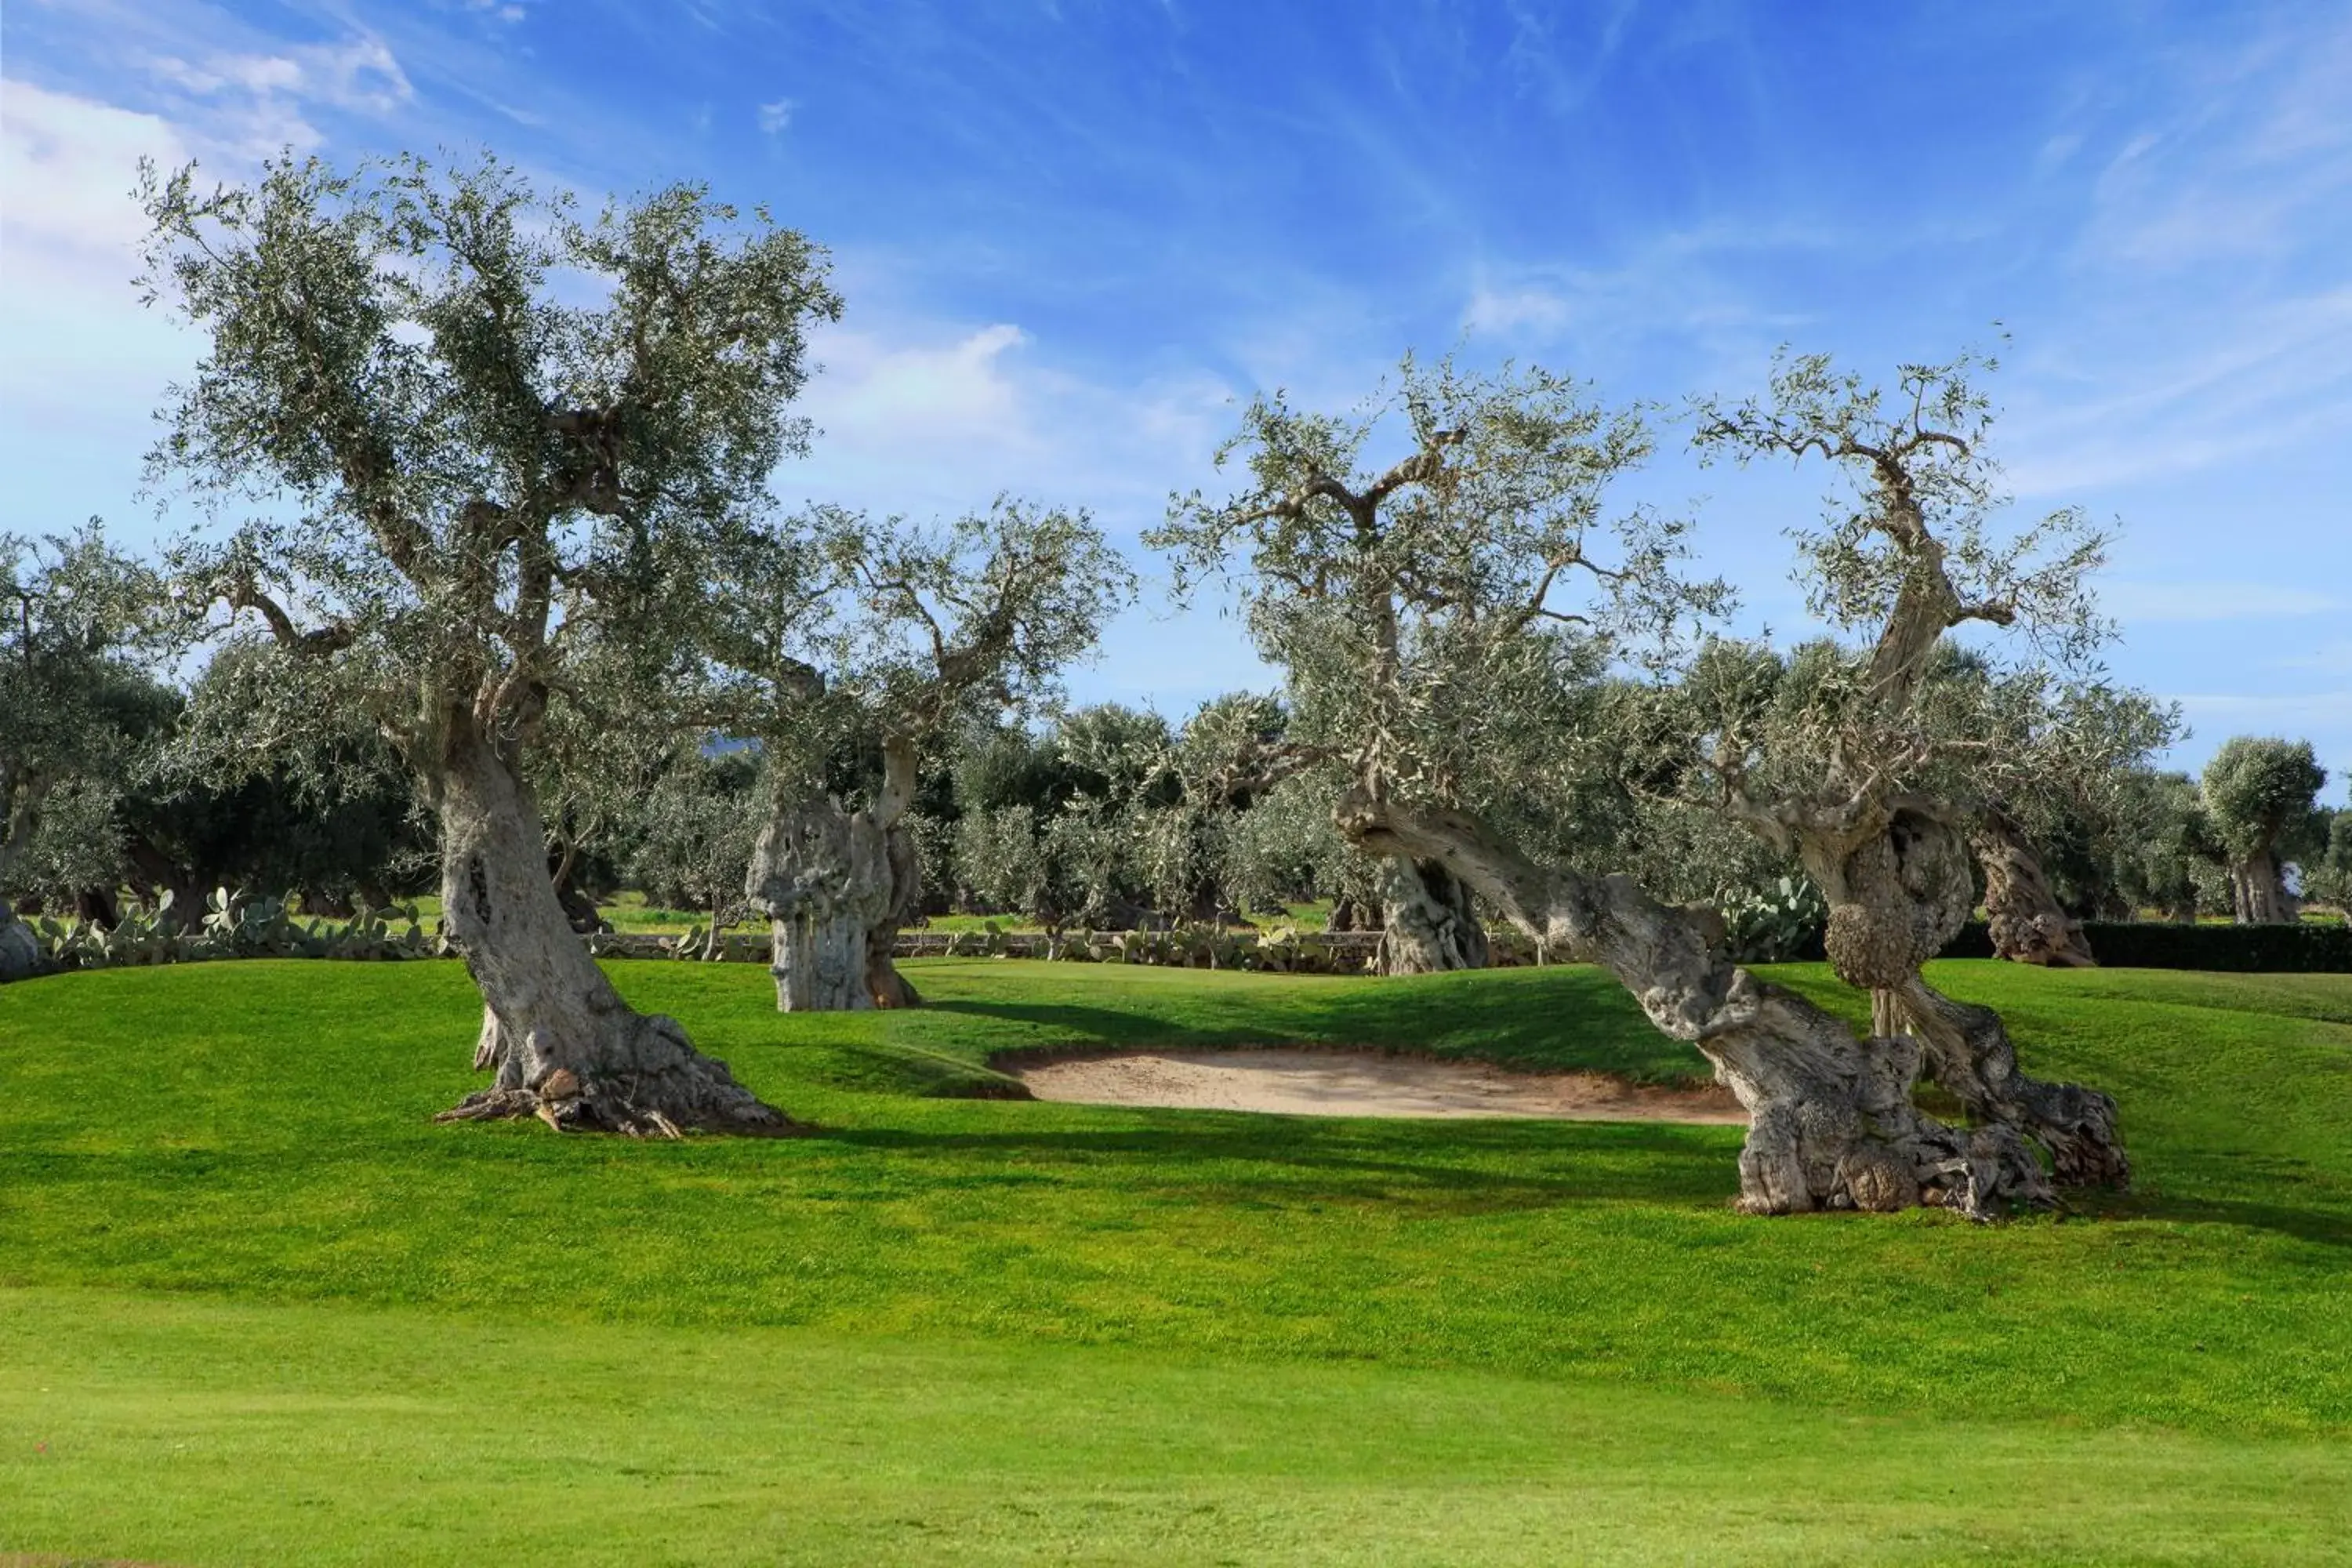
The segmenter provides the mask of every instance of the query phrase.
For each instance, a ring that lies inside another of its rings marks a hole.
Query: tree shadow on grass
[[[2133,1194],[2078,1200],[2078,1216],[2107,1224],[2147,1220],[2223,1225],[2271,1233],[2331,1247],[2352,1248],[2352,1217],[2339,1212],[2235,1199]]]
[[[1137,1165],[1158,1185],[1231,1187],[1234,1163],[1279,1167],[1286,1183],[1328,1173],[1334,1193],[1359,1194],[1370,1183],[1388,1192],[1400,1183],[1436,1191],[1509,1200],[1508,1207],[1595,1200],[1651,1200],[1672,1205],[1732,1199],[1737,1183],[1735,1147],[1724,1144],[1722,1129],[1640,1123],[1543,1122],[1445,1123],[1444,1143],[1385,1152],[1380,1146],[1404,1139],[1362,1132],[1360,1122],[1344,1129],[1313,1126],[1315,1119],[1216,1111],[1153,1112],[1182,1124],[1117,1128],[1029,1128],[954,1131],[896,1128],[829,1129],[814,1136],[842,1146],[893,1153],[986,1153],[1060,1159],[1077,1166]],[[1517,1154],[1543,1162],[1541,1171],[1463,1162],[1462,1156]]]
[[[1231,1045],[1270,1040],[1276,1032],[1234,1026],[1204,1027],[1171,1021],[1162,1012],[1140,1006],[1131,1010],[1065,1004],[994,1002],[957,999],[925,1003],[926,1010],[1034,1026],[1066,1034],[1067,1042],[1049,1047],[1014,1047],[991,1052],[992,1058],[1014,1058],[1028,1051],[1052,1051],[1135,1045]]]

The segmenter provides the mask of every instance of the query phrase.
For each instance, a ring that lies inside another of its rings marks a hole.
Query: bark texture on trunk
[[[1875,1036],[1916,1035],[1920,1046],[1922,1076],[1958,1098],[1975,1122],[2011,1128],[2049,1150],[2059,1183],[2127,1187],[2130,1163],[2120,1142],[2114,1100],[2102,1092],[2072,1084],[2043,1082],[2020,1071],[2013,1045],[1997,1013],[1948,998],[1927,984],[1919,972],[1960,931],[1973,901],[1969,841],[1948,815],[1927,803],[1909,802],[1856,818],[1843,833],[1800,834],[1799,855],[1832,905],[1827,955],[1841,980],[1873,995],[1873,1029]]]
[[[890,879],[890,900],[882,919],[868,929],[866,935],[866,988],[877,1008],[917,1007],[922,1002],[919,992],[895,966],[894,951],[900,930],[919,917],[923,890],[920,858],[914,837],[900,825],[893,824],[885,834],[885,847]]]
[[[1387,860],[1383,936],[1378,954],[1381,973],[1404,974],[1485,968],[1490,963],[1489,942],[1476,918],[1473,888],[1454,875],[1442,859],[1395,856]]]
[[[1965,922],[1975,899],[1968,849],[1960,834],[1938,814],[1919,803],[1907,803],[1864,813],[1851,823],[1798,828],[1795,842],[1801,862],[1831,905],[1825,937],[1826,955],[1841,979],[1860,990],[1895,989],[1943,950]]]
[[[1949,1206],[1980,1219],[1995,1218],[2007,1204],[2049,1205],[2055,1199],[2032,1147],[2009,1124],[1953,1128],[1918,1110],[1910,1096],[1921,1065],[1921,1046],[1908,1036],[1863,1038],[1799,995],[1759,980],[1723,958],[1716,929],[1700,913],[1660,904],[1626,876],[1594,878],[1528,861],[1465,813],[1377,801],[1358,794],[1341,803],[1341,830],[1365,849],[1440,860],[1539,942],[1606,968],[1632,992],[1657,1028],[1696,1046],[1751,1115],[1750,1130],[1739,1161],[1742,1210],[1761,1215],[1843,1207],[1886,1211],[1924,1203]]]
[[[2265,852],[2231,864],[2228,874],[2237,924],[2271,924],[2292,923],[2297,919],[2294,901],[2285,889],[2282,868],[2275,857]]]
[[[1958,1098],[1976,1122],[2015,1127],[2048,1151],[2058,1184],[2128,1188],[2131,1164],[2120,1139],[2115,1100],[2103,1092],[2072,1083],[2042,1081],[2022,1072],[2002,1020],[1993,1010],[1948,998],[1916,976],[1897,993],[1900,1011],[1923,1048],[1925,1077]]]
[[[638,1014],[625,1004],[572,929],[549,878],[541,823],[529,788],[508,760],[462,716],[455,719],[435,792],[442,828],[444,921],[485,1001],[475,1064],[495,1074],[493,1085],[442,1115],[443,1121],[536,1116],[558,1130],[599,1129],[631,1134],[676,1136],[686,1129],[777,1136],[801,1129],[735,1080],[724,1063],[697,1053],[680,1025],[667,1016]]]
[[[896,969],[892,953],[898,930],[918,914],[921,895],[919,858],[913,838],[901,825],[917,788],[917,752],[912,737],[894,735],[885,740],[883,784],[871,806],[852,813],[828,794],[814,790],[779,807],[762,829],[749,872],[746,893],[752,908],[772,919],[773,969],[781,1011],[859,1010],[918,1005],[920,996]]]
[[[856,1010],[875,1005],[867,979],[870,959],[868,934],[886,916],[892,890],[885,831],[865,812],[850,813],[830,795],[819,794],[776,811],[761,832],[751,864],[748,889],[751,905],[771,918],[773,933],[772,968],[782,1011]]]
[[[2110,1096],[2081,1086],[2037,1080],[2020,1071],[2013,1046],[1997,1013],[1948,998],[1926,983],[1919,971],[1959,931],[1973,900],[1968,840],[1946,814],[1916,801],[1858,818],[1844,834],[1800,836],[1798,852],[1832,904],[1828,957],[1842,981],[1872,993],[1874,1036],[1915,1035],[1920,1045],[1922,1076],[1958,1098],[1975,1122],[2010,1128],[2046,1147],[2062,1184],[2128,1186],[2129,1168]]]
[[[2052,891],[2042,867],[2019,826],[2003,812],[1990,808],[1981,815],[1969,837],[1987,879],[1984,898],[1990,938],[1997,956],[2006,960],[2044,966],[2095,967],[2095,960],[2078,922],[2067,915]]]

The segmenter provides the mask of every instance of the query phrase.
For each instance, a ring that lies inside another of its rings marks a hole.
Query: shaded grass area
[[[2352,1521],[2352,1447],[2321,1439],[2231,1440],[2167,1432],[2071,1431],[1948,1416],[1845,1415],[1691,1393],[1374,1366],[1244,1365],[1139,1352],[755,1330],[683,1330],[45,1290],[0,1292],[0,1542],[28,1549],[192,1563],[471,1564],[483,1563],[833,1563],[844,1562],[1298,1563],[2308,1563],[2340,1558]]]

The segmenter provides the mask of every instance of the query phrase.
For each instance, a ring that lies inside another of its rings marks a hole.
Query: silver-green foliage
[[[2263,857],[2287,859],[2321,847],[2313,843],[2316,797],[2328,778],[2309,742],[2242,735],[2226,742],[2210,761],[2202,775],[2202,794],[2216,833],[2231,857],[2242,860]]]
[[[509,756],[527,758],[547,712],[590,673],[581,656],[593,644],[604,652],[593,673],[656,708],[691,690],[709,564],[756,527],[770,469],[805,446],[807,426],[784,412],[806,377],[805,328],[839,313],[822,252],[760,211],[744,216],[694,185],[674,185],[583,218],[568,195],[544,195],[510,168],[488,160],[447,171],[407,156],[343,173],[289,155],[249,187],[199,188],[193,169],[144,174],[149,295],[205,333],[209,351],[168,401],[152,468],[217,510],[258,500],[267,510],[222,534],[191,538],[174,554],[178,589],[194,610],[218,604],[272,634],[275,667],[249,706],[200,716],[193,732],[224,748],[270,744],[330,716],[372,721],[429,784],[458,729],[493,735]]]
[[[173,698],[152,673],[170,648],[158,582],[152,569],[112,547],[96,521],[71,533],[36,538],[0,532],[0,900],[24,894],[68,897],[84,889],[114,887],[122,870],[121,834],[114,805],[121,791],[144,772],[152,739],[170,723]]]

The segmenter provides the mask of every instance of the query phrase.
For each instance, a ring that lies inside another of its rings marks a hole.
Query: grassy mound
[[[805,1141],[646,1145],[428,1121],[465,1090],[475,1003],[457,966],[245,963],[65,976],[0,990],[0,1547],[206,1560],[827,1560],[851,1554],[1066,1559],[1550,1560],[1701,1552],[1733,1539],[1754,1556],[1943,1556],[1985,1543],[2004,1558],[2309,1557],[2352,1527],[2352,978],[2059,973],[1946,964],[1937,984],[2005,1009],[2034,1069],[2116,1092],[2142,1189],[2085,1215],[1979,1229],[1937,1215],[1750,1221],[1729,1214],[1738,1130],[1650,1124],[1320,1121],[969,1100],[995,1053],[1100,1045],[1330,1041],[1674,1080],[1704,1071],[1595,974],[1559,968],[1383,983],[947,960],[916,966],[931,1007],[913,1014],[780,1017],[761,970],[656,963],[614,967],[633,1003],[675,1014],[762,1096],[827,1130]],[[469,1506],[521,1544],[463,1533]],[[1780,976],[1844,1005],[1820,971]]]

